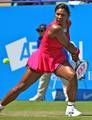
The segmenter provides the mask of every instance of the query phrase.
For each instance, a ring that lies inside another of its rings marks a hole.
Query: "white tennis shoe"
[[[35,96],[29,99],[30,102],[37,101],[43,101],[44,100],[42,96],[35,95]]]
[[[71,116],[75,117],[80,115],[83,114],[79,111],[73,106],[67,106],[66,110],[65,115],[70,116]]]
[[[0,111],[4,109],[4,105],[3,107],[0,103]]]

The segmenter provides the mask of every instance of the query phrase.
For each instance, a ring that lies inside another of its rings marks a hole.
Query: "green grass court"
[[[67,106],[66,102],[59,101],[55,102],[54,101],[52,102],[37,102],[21,101],[15,101],[6,106],[6,108],[2,111],[0,113],[0,120],[92,120],[92,102],[76,102],[76,106],[82,113],[83,111],[83,115],[82,116],[74,117],[68,117],[64,115],[65,110],[66,108],[66,104]]]

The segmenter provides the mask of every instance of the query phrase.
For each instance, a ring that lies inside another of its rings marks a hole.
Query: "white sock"
[[[75,104],[75,102],[68,102],[68,106],[74,106]]]
[[[3,107],[0,103],[0,109],[1,111],[4,107],[4,105]]]

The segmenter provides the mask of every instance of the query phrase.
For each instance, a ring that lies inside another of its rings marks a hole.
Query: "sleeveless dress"
[[[64,48],[62,44],[55,38],[54,39],[48,38],[48,32],[49,26],[50,28],[53,24],[57,24],[56,20],[55,22],[54,20],[48,27],[41,41],[41,43],[38,49],[34,52],[32,54],[29,58],[27,63],[28,67],[36,71],[41,73],[50,72],[50,73],[55,72],[56,68],[65,61],[67,60],[66,53],[64,52]],[[67,34],[68,39],[69,41],[69,34]]]

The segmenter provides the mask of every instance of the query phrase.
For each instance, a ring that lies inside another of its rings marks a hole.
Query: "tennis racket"
[[[88,69],[88,62],[84,60],[78,60],[76,64],[76,68],[75,69],[77,76],[77,78],[78,80],[85,79],[85,75]]]

